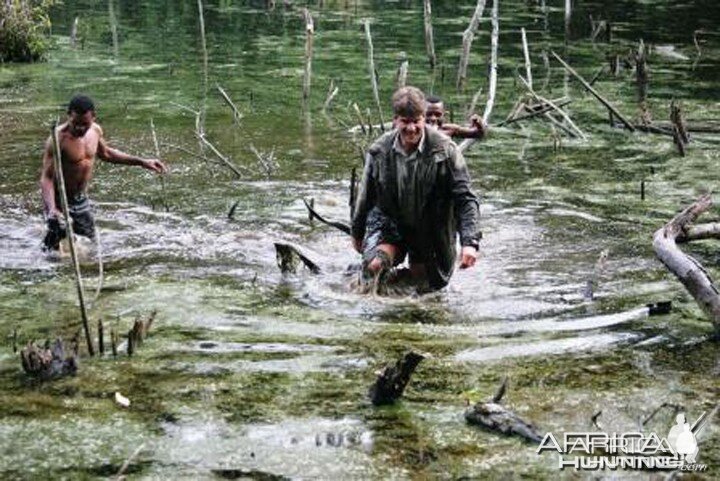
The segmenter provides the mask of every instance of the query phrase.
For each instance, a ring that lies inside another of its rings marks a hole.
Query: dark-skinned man
[[[352,222],[353,247],[363,255],[363,270],[366,278],[381,276],[409,256],[410,275],[418,286],[432,291],[446,286],[454,270],[457,258],[456,239],[459,234],[461,249],[459,263],[461,268],[471,268],[476,262],[481,234],[479,230],[479,201],[471,190],[469,176],[462,154],[450,138],[435,128],[427,127],[425,123],[426,100],[423,93],[415,87],[403,87],[393,94],[394,129],[380,137],[368,150]]]
[[[139,166],[160,174],[167,172],[166,166],[158,159],[146,159],[124,153],[109,146],[103,136],[102,128],[96,122],[95,108],[93,102],[89,97],[79,95],[72,98],[68,106],[66,122],[57,127],[58,137],[70,216],[72,220],[74,233],[91,239],[95,239],[95,224],[91,206],[86,191],[92,176],[96,156],[111,163]],[[59,188],[56,186],[53,142],[51,136],[46,143],[43,154],[43,163],[40,181],[44,210],[48,231],[43,241],[44,249],[50,252],[58,251],[60,242],[67,234],[61,209]]]

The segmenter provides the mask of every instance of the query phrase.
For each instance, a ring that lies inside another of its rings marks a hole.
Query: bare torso
[[[80,193],[85,192],[93,174],[94,163],[102,133],[100,126],[94,122],[83,137],[75,137],[71,134],[67,123],[60,127],[58,136],[62,155],[62,166],[67,195],[71,198]]]

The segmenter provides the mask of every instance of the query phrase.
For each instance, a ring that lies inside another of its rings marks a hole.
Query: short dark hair
[[[408,86],[399,89],[395,92],[392,98],[393,111],[394,115],[398,116],[415,118],[424,115],[426,107],[426,100],[422,91],[415,87]]]
[[[427,103],[434,103],[432,104],[439,103],[443,103],[443,101],[439,96],[433,95],[428,95],[426,98]]]
[[[83,95],[75,95],[70,101],[68,105],[68,114],[74,112],[80,115],[83,115],[87,112],[95,112],[95,107],[93,101],[90,97]]]

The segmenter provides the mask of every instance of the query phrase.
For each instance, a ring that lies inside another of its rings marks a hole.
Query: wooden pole
[[[433,35],[431,12],[431,0],[424,0],[424,26],[426,49],[431,69],[434,69],[437,61],[435,51]]]
[[[467,69],[469,61],[470,50],[484,10],[486,1],[484,0],[478,0],[477,4],[469,25],[463,34],[462,48],[459,66],[456,86],[458,91],[462,91],[464,89],[467,79]]]
[[[525,28],[521,28],[521,32],[523,48],[525,64],[526,74],[526,79],[529,85],[532,89],[532,81],[531,64],[528,45],[527,40]]]
[[[51,126],[51,134],[54,154],[53,157],[55,174],[58,186],[60,190],[60,199],[67,231],[67,236],[75,275],[77,292],[80,308],[82,321],[89,355],[94,357],[94,348],[90,332],[89,324],[85,302],[85,298],[79,262],[74,242],[72,224],[70,216],[66,189],[62,167],[62,159],[57,130],[57,121]]]
[[[632,123],[628,120],[614,107],[604,98],[581,76],[560,57],[553,51],[550,53],[561,63],[564,68],[580,82],[587,91],[591,93],[594,97],[617,117],[625,126],[629,131],[634,131],[635,129]]]
[[[307,103],[310,96],[311,86],[312,66],[313,42],[314,26],[312,16],[308,9],[304,7],[303,14],[306,25],[305,62],[303,80],[303,102]]]
[[[379,97],[379,93],[375,67],[374,62],[374,52],[369,20],[365,18],[364,23],[364,27],[368,48],[368,59],[369,71],[374,98],[378,112],[380,122],[381,130],[384,131],[384,121]]]

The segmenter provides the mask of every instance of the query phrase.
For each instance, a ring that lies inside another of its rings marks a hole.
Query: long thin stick
[[[94,348],[90,333],[89,323],[86,309],[84,291],[79,262],[74,242],[72,225],[70,216],[66,189],[62,167],[62,161],[57,130],[57,122],[54,122],[51,128],[51,133],[54,152],[54,168],[56,177],[60,190],[60,199],[66,225],[68,241],[71,253],[75,276],[82,321],[86,339],[89,355],[94,357]]]
[[[635,130],[633,124],[628,120],[614,107],[604,98],[581,76],[560,57],[552,50],[551,53],[561,64],[565,69],[579,81],[587,91],[591,93],[594,97],[617,117],[621,120],[625,127],[631,131]]]
[[[484,0],[478,0],[474,13],[467,28],[463,34],[462,48],[459,66],[456,86],[459,92],[464,89],[467,78],[467,69],[469,61],[470,50],[484,10],[486,1]]]
[[[116,475],[116,481],[122,478],[125,472],[128,468],[134,459],[134,458],[138,456],[140,452],[144,449],[145,445],[143,442],[130,456],[123,464],[120,469]]]
[[[368,59],[369,71],[374,98],[378,112],[382,132],[384,130],[384,121],[379,97],[379,93],[374,62],[374,52],[369,20],[365,18],[364,27],[368,48]]]
[[[525,64],[526,74],[526,80],[532,89],[532,81],[531,64],[528,45],[527,40],[525,28],[521,28],[521,32],[523,48]]]
[[[160,159],[160,150],[155,128],[153,119],[151,117],[150,121],[151,133],[153,141],[156,158]],[[160,175],[159,178],[161,189],[161,199],[166,212],[169,211],[168,205],[166,200],[165,189],[165,180],[163,175]]]
[[[312,71],[313,40],[314,26],[312,16],[307,8],[303,8],[303,14],[305,19],[306,27],[305,59],[304,73],[303,78],[303,101],[307,102],[310,96]]]
[[[548,105],[544,105],[539,109],[527,114],[509,118],[503,121],[496,125],[496,127],[502,127],[519,121],[528,120],[535,117],[542,115],[555,109]],[[572,101],[568,99],[556,104],[559,107],[569,104]]]
[[[434,69],[437,61],[435,51],[433,35],[431,9],[431,0],[424,0],[424,26],[426,49],[431,69]]]
[[[206,111],[206,102],[208,86],[208,55],[206,37],[204,17],[204,10],[202,0],[197,0],[198,8],[202,50],[203,58],[203,101],[200,112],[199,123],[201,127],[200,131],[204,131],[204,126]]]
[[[226,104],[232,109],[234,119],[238,124],[241,119],[242,115],[232,100],[223,88],[218,84],[216,84],[216,87]]]

